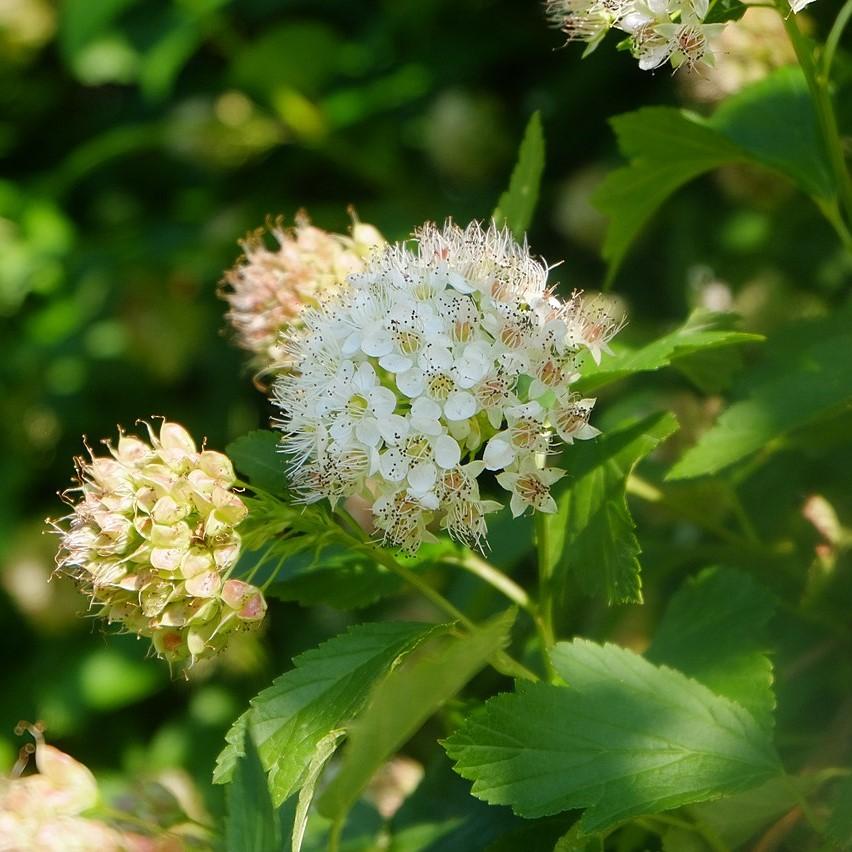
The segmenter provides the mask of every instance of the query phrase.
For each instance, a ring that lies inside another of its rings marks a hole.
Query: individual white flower
[[[556,503],[550,492],[550,487],[565,475],[566,471],[555,468],[539,468],[533,459],[527,457],[514,469],[498,473],[497,480],[501,486],[512,493],[510,508],[514,517],[518,517],[528,508],[545,513],[554,513],[557,509]]]
[[[562,302],[547,284],[548,268],[514,240],[508,230],[474,224],[462,229],[450,223],[441,228],[428,224],[416,232],[413,244],[397,244],[377,255],[333,297],[301,314],[302,329],[293,329],[286,341],[288,370],[279,377],[274,388],[293,490],[305,502],[354,498],[371,506],[376,530],[385,543],[412,553],[434,528],[445,528],[453,537],[477,546],[485,543],[485,516],[500,505],[481,497],[478,479],[486,470],[498,473],[498,483],[513,493],[513,512],[520,506],[551,512],[546,490],[559,474],[543,466],[556,430],[571,440],[588,436],[589,399],[579,414],[569,388],[582,371],[582,351],[597,361],[620,326],[599,304],[585,304],[578,292]]]
[[[789,0],[790,5],[791,9],[795,14],[801,11],[813,2],[815,0]]]
[[[643,70],[653,70],[668,62],[675,69],[684,66],[691,69],[700,64],[712,65],[715,60],[709,42],[722,31],[724,24],[706,24],[705,19],[709,11],[709,0],[546,0],[545,7],[548,18],[567,35],[568,41],[581,40],[588,44],[584,57],[596,47],[610,29],[616,28],[628,33],[630,50]],[[790,0],[792,5],[802,0]]]
[[[551,414],[551,421],[559,437],[568,444],[572,444],[576,440],[587,440],[595,437],[600,434],[600,430],[588,423],[589,418],[596,401],[594,398],[581,398],[576,394],[570,393],[559,399]]]

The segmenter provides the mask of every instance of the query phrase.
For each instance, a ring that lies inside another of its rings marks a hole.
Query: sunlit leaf
[[[614,354],[603,358],[601,364],[596,366],[589,357],[584,364],[582,377],[576,384],[576,390],[585,393],[593,392],[612,382],[636,373],[658,370],[670,365],[683,366],[695,371],[694,357],[710,352],[763,340],[761,335],[735,331],[733,326],[737,318],[733,315],[697,310],[692,313],[684,324],[673,331],[637,349],[613,344]]]
[[[512,173],[508,190],[502,194],[492,217],[498,226],[507,225],[517,239],[522,240],[533,218],[538,198],[540,182],[545,163],[545,149],[540,114],[536,111],[529,121],[519,151],[518,160]]]
[[[514,693],[492,698],[445,742],[446,749],[461,776],[473,781],[473,794],[493,804],[509,804],[520,816],[535,818],[571,809],[585,808],[580,825],[585,832],[602,831],[636,815],[651,814],[749,789],[781,773],[780,764],[767,732],[741,707],[674,670],[656,666],[631,651],[611,645],[602,646],[583,640],[557,644],[552,656],[557,672],[566,682],[566,686],[519,682]]]
[[[308,768],[319,742],[332,732],[348,725],[363,708],[375,684],[403,658],[428,637],[445,628],[427,624],[389,622],[357,626],[294,659],[294,668],[281,676],[252,700],[249,711],[235,722],[236,732],[227,736],[229,744],[220,756],[214,780],[221,783],[227,779],[233,763],[236,739],[240,728],[246,727],[255,739],[263,765],[269,773],[269,783],[275,805],[279,804],[300,788],[307,778]]]
[[[508,635],[515,618],[515,611],[508,611],[477,630],[457,635],[441,635],[423,644],[416,653],[379,683],[370,698],[369,706],[352,726],[341,767],[318,802],[320,812],[333,819],[342,818],[354,803],[361,791],[381,764],[403,745],[442,704],[458,692],[508,640]]]
[[[609,431],[593,440],[576,442],[565,455],[568,473],[553,490],[559,507],[557,513],[546,517],[549,539],[548,558],[555,588],[562,588],[570,575],[588,595],[604,597],[609,603],[642,601],[639,556],[641,550],[634,531],[635,526],[627,505],[625,494],[627,478],[638,462],[678,429],[674,415],[667,413],[650,416],[639,422]]]

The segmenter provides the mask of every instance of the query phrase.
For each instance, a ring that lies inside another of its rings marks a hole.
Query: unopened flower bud
[[[225,273],[221,294],[231,307],[226,316],[235,331],[238,345],[255,354],[257,362],[264,368],[287,360],[280,346],[280,335],[297,322],[304,305],[317,305],[326,293],[344,286],[347,275],[360,271],[373,250],[384,245],[384,240],[376,227],[354,220],[351,236],[330,233],[311,225],[305,214],[299,214],[293,228],[285,228],[280,218],[269,224],[268,228],[252,232],[240,242],[244,254],[233,268]],[[278,245],[271,249],[267,243],[269,234]]]
[[[77,458],[78,486],[64,496],[73,510],[61,523],[53,525],[62,538],[57,560],[58,570],[72,577],[91,600],[92,609],[112,623],[151,640],[155,653],[173,663],[189,665],[224,648],[227,635],[237,629],[253,629],[262,620],[266,606],[261,591],[248,583],[228,578],[240,556],[241,540],[236,528],[246,517],[248,509],[234,487],[235,477],[231,461],[221,453],[198,449],[190,434],[178,424],[164,422],[157,433],[148,425],[149,442],[121,435],[117,448],[107,445],[112,457]],[[239,588],[239,605],[235,605],[235,588]]]

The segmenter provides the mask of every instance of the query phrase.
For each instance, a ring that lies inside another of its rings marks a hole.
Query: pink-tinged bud
[[[58,570],[72,577],[92,599],[92,609],[110,621],[151,640],[156,653],[170,661],[190,664],[205,653],[221,651],[226,636],[225,619],[235,614],[220,597],[223,585],[239,559],[242,541],[235,528],[245,519],[248,509],[233,487],[234,470],[228,457],[210,450],[198,452],[191,436],[180,425],[164,422],[158,432],[148,425],[150,442],[122,435],[117,449],[109,447],[111,456],[78,461],[79,487],[65,497],[73,509],[62,524],[53,524],[62,539],[57,559]],[[207,634],[201,642],[196,634],[202,625]]]
[[[316,305],[325,294],[346,285],[346,276],[362,271],[364,261],[376,247],[384,245],[384,240],[374,227],[357,221],[353,223],[352,236],[330,233],[311,225],[305,214],[299,214],[293,228],[285,228],[280,218],[246,236],[240,243],[244,253],[233,268],[225,274],[219,294],[230,304],[227,318],[234,329],[237,345],[255,354],[260,366],[268,367],[286,360],[286,355],[280,347],[281,333],[299,322],[299,315],[304,305]],[[277,245],[269,246],[269,235]]]
[[[229,607],[237,612],[239,618],[245,621],[257,621],[262,620],[266,612],[266,602],[261,591],[256,587],[248,583],[238,580],[228,580],[224,585],[222,592],[222,599]]]

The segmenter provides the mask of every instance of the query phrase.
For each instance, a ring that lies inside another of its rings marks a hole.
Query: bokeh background
[[[181,765],[206,785],[224,730],[254,692],[288,664],[289,657],[341,627],[346,616],[278,604],[264,641],[244,643],[188,681],[176,680],[131,637],[106,636],[92,620],[77,617],[84,604],[63,580],[49,583],[55,541],[45,533],[44,518],[64,513],[55,492],[68,484],[84,433],[93,443],[144,416],[167,415],[219,448],[247,430],[265,425],[269,413],[240,352],[227,341],[216,283],[238,254],[236,239],[274,213],[291,217],[303,207],[322,228],[345,230],[348,204],[393,239],[425,220],[486,218],[505,187],[525,124],[535,109],[543,115],[548,155],[540,207],[529,236],[532,247],[550,261],[565,260],[552,274],[563,288],[599,289],[606,271],[598,252],[604,224],[588,196],[618,157],[607,118],[642,105],[679,103],[706,112],[722,88],[791,58],[781,35],[758,27],[762,51],[758,69],[727,69],[725,80],[643,73],[609,42],[586,61],[547,26],[539,3],[510,0],[239,0],[0,0],[0,631],[0,767],[10,766],[19,745],[12,730],[19,717],[44,719],[50,739],[101,772],[130,774]],[[624,265],[613,286],[631,314],[625,339],[641,340],[683,319],[696,304],[741,312],[747,329],[765,331],[794,316],[825,311],[840,298],[852,271],[829,229],[791,186],[767,174],[730,169],[693,183],[668,203]],[[654,379],[634,390],[634,404],[676,407],[687,427],[707,420],[719,402],[696,397],[682,381]],[[817,8],[810,25],[819,28],[833,10]]]

